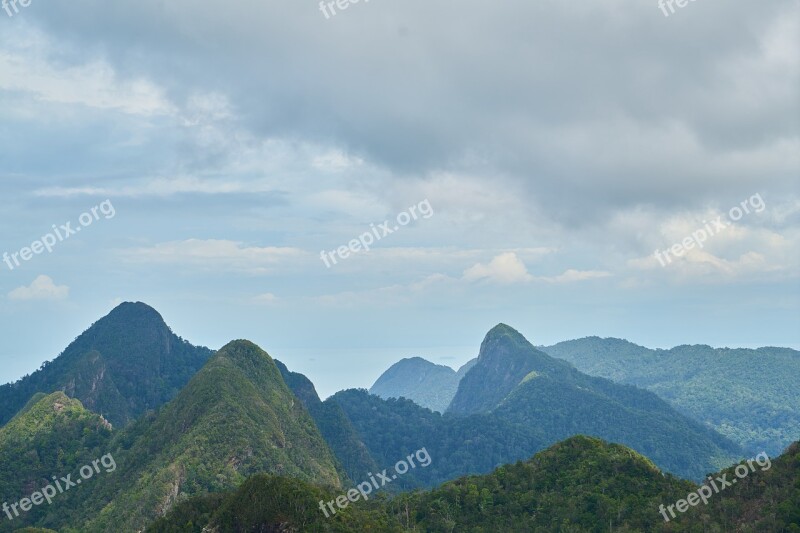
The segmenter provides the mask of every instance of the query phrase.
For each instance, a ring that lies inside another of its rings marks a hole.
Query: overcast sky
[[[484,333],[500,321],[515,327],[536,345],[592,335],[620,337],[654,348],[699,343],[720,346],[800,345],[800,1],[696,0],[666,16],[655,0],[362,1],[326,18],[315,1],[97,0],[35,0],[10,17],[0,9],[0,252],[10,254],[0,270],[0,382],[15,380],[56,356],[70,341],[121,301],[144,301],[159,310],[177,335],[215,349],[234,338],[248,338],[314,381],[323,396],[347,387],[366,387],[400,357],[420,356],[455,367],[476,355]],[[327,267],[319,252],[335,250],[374,228],[380,236],[368,253],[360,251]],[[25,259],[15,254],[68,222],[82,230]],[[701,248],[689,240],[666,260],[654,256],[701,230],[708,234]],[[396,218],[413,206],[426,214],[401,227]],[[388,219],[391,235],[377,229]]]

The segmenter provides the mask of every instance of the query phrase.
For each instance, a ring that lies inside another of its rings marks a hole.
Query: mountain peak
[[[485,336],[480,349],[479,358],[490,356],[498,352],[497,348],[502,345],[511,350],[526,350],[535,348],[523,335],[513,328],[505,324],[501,323],[491,329]]]
[[[141,302],[124,302],[97,321],[79,336],[55,359],[42,365],[41,369],[15,383],[0,387],[0,423],[4,423],[17,413],[35,393],[62,390],[69,396],[80,400],[87,409],[105,416],[116,426],[124,425],[148,410],[156,408],[170,400],[204,364],[212,354],[211,350],[191,345],[173,333],[156,310]]]
[[[461,379],[456,393],[448,409],[450,413],[467,414],[489,411],[496,407],[521,381],[533,371],[545,374],[558,374],[569,370],[570,365],[555,359],[540,351],[515,329],[502,323],[489,330],[482,343],[477,362]]]

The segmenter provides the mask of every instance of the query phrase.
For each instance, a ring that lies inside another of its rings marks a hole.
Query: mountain
[[[166,512],[179,500],[191,495],[235,489],[249,476],[261,473],[274,473],[335,488],[342,487],[333,456],[304,406],[287,387],[276,364],[268,354],[252,343],[242,340],[231,342],[216,353],[177,396],[150,421],[134,426],[118,439],[120,473],[104,487],[98,486],[99,491],[113,494],[110,503],[102,502],[102,512],[86,526],[85,531],[135,531]]]
[[[461,380],[456,393],[447,412],[461,415],[492,411],[531,371],[548,372],[555,375],[569,371],[572,367],[568,363],[555,359],[536,349],[521,335],[514,329],[504,324],[500,324],[488,332],[481,345],[477,361]]]
[[[148,533],[185,533],[249,531],[385,532],[412,531],[443,533],[467,531],[476,533],[581,532],[700,532],[719,533],[730,531],[794,532],[800,530],[800,443],[794,445],[765,470],[757,462],[754,471],[721,494],[712,494],[707,505],[697,505],[668,523],[663,520],[659,507],[673,505],[701,488],[696,484],[663,474],[649,459],[623,446],[588,437],[577,436],[558,443],[523,462],[501,466],[489,474],[459,478],[429,491],[402,495],[388,500],[378,496],[349,503],[347,509],[327,518],[320,509],[320,503],[334,500],[338,494],[300,481],[261,475],[249,480],[236,492],[189,499],[147,529]],[[732,468],[711,476],[735,478]]]
[[[591,435],[621,443],[651,458],[662,468],[675,474],[694,479],[702,478],[706,472],[715,470],[741,457],[743,452],[738,446],[701,424],[681,414],[651,392],[583,374],[566,362],[552,357],[537,349],[512,327],[501,324],[489,331],[482,344],[477,362],[461,381],[448,413],[462,416],[474,413],[489,413],[508,422],[537,430],[547,445],[577,434]]]
[[[537,427],[546,432],[548,444],[579,434],[590,435],[625,445],[648,457],[662,469],[690,479],[702,479],[705,474],[729,464],[742,456],[742,451],[737,445],[699,423],[680,414],[654,394],[631,386],[622,386],[601,378],[593,378],[572,369],[570,375],[554,377],[545,373],[531,372],[503,401],[493,412],[495,416],[512,423]]]
[[[289,371],[287,367],[279,361],[274,360],[285,382],[295,395],[304,405],[314,420],[321,434],[333,452],[341,469],[344,478],[354,481],[362,479],[366,474],[377,470],[377,465],[366,446],[361,440],[353,425],[341,407],[335,402],[322,402],[319,397],[313,384],[307,377],[302,374]]]
[[[94,324],[73,342],[55,360],[44,363],[40,369],[16,382],[0,386],[0,424],[5,424],[37,393],[49,393],[59,390],[81,401],[85,408],[102,415],[116,426],[125,425],[149,409],[156,409],[174,397],[211,356],[212,350],[194,346],[172,333],[159,313],[143,303],[123,303]]]
[[[489,472],[500,465],[529,457],[549,444],[545,434],[539,428],[508,422],[490,414],[478,414],[465,417],[448,416],[432,411],[404,398],[384,400],[363,390],[348,390],[337,393],[325,402],[338,404],[344,411],[379,466],[378,471],[391,466],[411,453],[425,447],[433,459],[428,467],[411,471],[397,479],[390,487],[407,490],[424,487],[429,488],[463,475]]]
[[[786,348],[733,349],[704,346],[680,346],[667,350],[652,350],[621,339],[590,337],[541,348],[546,353],[569,362],[583,372],[644,388],[657,394],[680,411],[705,424],[741,445],[752,454],[762,451],[777,455],[792,442],[800,439],[800,396],[797,392],[797,377],[800,373],[800,352]]]
[[[461,367],[458,372],[447,366],[437,365],[419,357],[414,357],[400,360],[383,373],[368,391],[384,399],[405,397],[422,406],[438,412],[445,412],[455,394],[461,379],[466,373],[478,360],[473,359]]]
[[[576,436],[555,445],[524,462],[502,466],[489,475],[461,478],[429,492],[410,497],[411,516],[417,530],[433,532],[456,531],[501,531],[506,532],[559,531],[652,531],[659,520],[657,509],[660,502],[677,500],[694,488],[693,484],[662,474],[652,462],[626,447],[583,436]]]
[[[100,458],[107,452],[111,431],[109,423],[101,417],[86,410],[78,400],[68,398],[63,392],[56,392],[49,395],[38,395],[16,416],[0,430],[0,501],[12,505],[9,512],[14,520],[3,514],[0,520],[0,531],[11,531],[29,524],[51,525],[72,515],[75,502],[82,496],[80,487],[52,496],[50,501],[58,500],[58,505],[46,505],[34,506],[27,512],[21,512],[19,507],[13,508],[14,503],[51,483],[51,476],[71,474],[76,479],[79,468]]]

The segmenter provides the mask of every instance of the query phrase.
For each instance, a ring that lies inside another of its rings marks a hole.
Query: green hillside
[[[545,437],[537,428],[508,422],[486,413],[464,417],[445,416],[422,407],[407,399],[384,400],[363,390],[346,390],[338,393],[326,401],[340,405],[351,421],[381,469],[390,467],[408,454],[424,446],[434,459],[428,468],[414,470],[399,478],[392,486],[407,489],[424,487],[430,488],[449,480],[468,474],[486,473],[503,464],[530,457],[536,451],[543,449],[546,445]]]
[[[490,411],[499,405],[506,396],[532,371],[545,372],[556,375],[569,371],[571,367],[568,363],[555,359],[536,349],[519,332],[504,324],[499,324],[487,333],[481,345],[477,361],[460,381],[457,391],[448,409],[448,413],[463,415]]]
[[[474,413],[484,413],[533,432],[539,447],[525,449],[527,456],[560,440],[579,434],[595,436],[626,445],[654,460],[660,468],[685,478],[700,479],[707,473],[739,459],[744,453],[738,446],[712,430],[680,413],[653,393],[638,388],[583,374],[566,362],[552,357],[537,349],[512,327],[500,324],[488,332],[482,344],[477,362],[465,375],[447,413],[462,416]],[[514,461],[520,457],[504,457],[503,462]]]
[[[83,408],[80,401],[69,398],[60,391],[49,395],[36,395],[36,401],[27,405],[25,410],[0,429],[0,501],[11,505],[52,483],[52,475],[63,476],[70,474],[74,480],[80,468],[100,458],[109,451],[111,432],[108,422]],[[29,512],[11,511],[13,520],[8,519],[7,514],[0,515],[0,531],[11,531],[27,524],[49,525],[62,523],[74,514],[75,503],[85,496],[87,489],[85,485],[59,494],[52,499],[53,504],[33,506]]]
[[[333,456],[306,410],[285,384],[276,365],[267,353],[248,341],[233,341],[217,352],[171,403],[164,407],[153,420],[133,427],[119,439],[120,451],[121,474],[114,479],[113,487],[106,485],[99,490],[114,494],[111,500],[87,527],[86,531],[108,531],[115,526],[132,532],[168,511],[175,503],[191,495],[229,490],[238,486],[249,476],[260,473],[273,473],[334,487],[342,486]]]
[[[678,410],[705,424],[741,445],[752,454],[762,451],[777,455],[792,442],[800,439],[800,396],[797,392],[797,377],[800,373],[800,352],[786,348],[733,349],[704,346],[680,346],[667,350],[652,350],[621,339],[590,337],[541,348],[547,353],[569,362],[583,372],[648,389],[666,400]]]
[[[279,361],[275,360],[285,382],[304,405],[314,420],[321,434],[332,451],[342,472],[342,477],[353,481],[362,479],[366,473],[377,470],[377,464],[372,457],[367,447],[361,440],[358,433],[340,405],[334,402],[322,402],[319,397],[313,384],[307,377],[301,374],[289,371],[287,367]]]
[[[192,499],[178,506],[164,518],[157,521],[147,528],[146,533],[200,533],[206,531],[230,532],[333,533],[361,532],[382,533],[400,533],[404,531],[397,520],[389,515],[384,498],[375,498],[365,501],[361,500],[327,517],[320,510],[320,501],[330,501],[343,494],[295,479],[274,476],[260,475],[248,480],[236,491],[226,495]]]
[[[252,478],[235,492],[191,499],[175,507],[167,516],[151,525],[147,533],[256,532],[374,532],[483,533],[526,533],[683,532],[687,533],[760,532],[779,533],[800,531],[800,445],[796,445],[784,455],[773,460],[771,469],[755,473],[725,493],[713,496],[707,506],[692,507],[677,520],[666,523],[659,511],[661,505],[676,502],[699,489],[695,484],[662,473],[650,460],[623,446],[588,437],[578,436],[562,441],[526,460],[501,466],[489,474],[459,478],[430,491],[406,494],[387,499],[381,496],[351,503],[335,515],[326,518],[319,507],[321,501],[329,501],[342,494],[295,480],[269,476]]]

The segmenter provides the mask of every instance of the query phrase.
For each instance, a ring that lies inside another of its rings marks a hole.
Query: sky
[[[0,11],[0,278],[0,383],[16,380],[59,354],[74,338],[122,301],[142,301],[157,309],[178,336],[215,349],[233,339],[248,338],[314,382],[323,397],[345,388],[370,386],[380,373],[402,357],[418,356],[455,367],[476,356],[484,334],[497,323],[511,324],[537,346],[598,334],[661,349],[683,344],[741,347],[800,345],[800,2],[693,1],[681,8],[648,0],[508,0],[504,2],[377,0],[321,7],[316,1],[80,0],[35,1]]]

